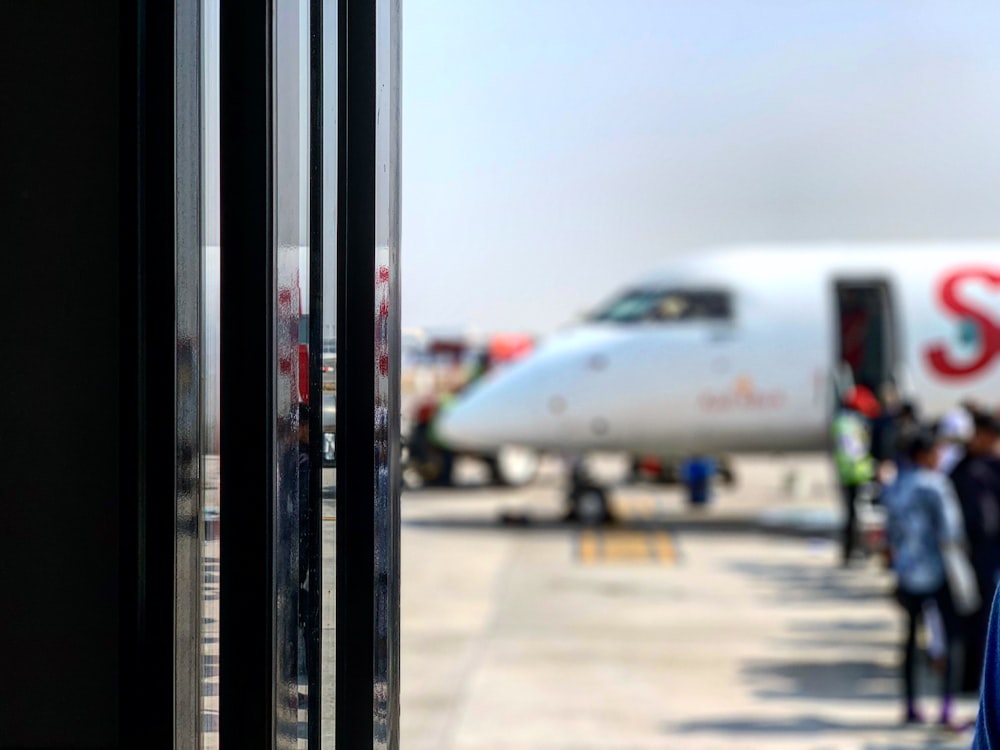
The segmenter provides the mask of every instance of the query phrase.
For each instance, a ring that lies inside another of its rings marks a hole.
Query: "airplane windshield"
[[[627,292],[591,318],[595,321],[626,323],[646,321],[672,322],[685,321],[729,321],[732,316],[730,296],[726,292],[706,290],[663,290],[641,289]]]

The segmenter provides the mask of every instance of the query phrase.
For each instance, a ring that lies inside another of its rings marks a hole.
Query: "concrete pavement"
[[[898,671],[900,618],[889,597],[890,577],[876,565],[844,571],[835,566],[836,545],[814,533],[816,517],[837,517],[828,470],[820,457],[740,462],[741,487],[722,493],[712,508],[693,518],[675,490],[632,487],[615,498],[626,520],[613,530],[583,530],[554,523],[562,508],[559,485],[544,482],[522,490],[469,489],[413,492],[403,497],[402,746],[405,750],[680,748],[807,748],[817,750],[889,750],[969,747],[970,737],[946,735],[931,727],[901,728]],[[764,511],[771,517],[811,519],[801,533],[775,533],[758,525]],[[527,524],[500,524],[503,515],[529,515]],[[800,466],[799,481],[787,482],[786,468]],[[973,718],[974,702],[964,701],[962,715]],[[937,712],[937,700],[927,697],[925,713]],[[937,693],[927,673],[927,693]]]

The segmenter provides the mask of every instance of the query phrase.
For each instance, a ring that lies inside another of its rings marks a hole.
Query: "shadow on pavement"
[[[758,699],[770,701],[797,702],[801,701],[856,702],[890,706],[901,703],[899,665],[899,624],[890,617],[850,617],[853,605],[876,598],[890,599],[891,585],[886,577],[873,575],[868,571],[750,561],[731,565],[730,569],[750,579],[777,606],[842,604],[845,616],[826,620],[804,619],[790,621],[778,652],[786,658],[750,660],[741,665],[741,675]],[[968,748],[972,733],[957,735],[930,726],[903,728],[894,720],[883,723],[855,723],[807,714],[780,719],[726,719],[692,723],[675,727],[675,731],[774,734],[859,732],[898,731],[898,739],[864,744],[865,750],[911,750]],[[936,692],[940,677],[931,671],[928,663],[921,661],[919,682],[928,696]],[[817,651],[830,653],[829,659],[817,655]],[[838,659],[846,651],[852,658]],[[802,654],[797,649],[805,649],[812,653]]]
[[[848,619],[837,622],[818,622],[814,621],[792,622],[789,629],[793,635],[774,640],[778,648],[808,649],[816,651],[866,653],[874,651],[880,654],[895,653],[899,646],[899,634],[895,627],[884,620],[876,620],[869,622],[853,622]]]
[[[882,617],[853,618],[837,616],[822,620],[801,619],[790,622],[779,652],[786,655],[784,659],[749,661],[742,666],[742,673],[758,697],[767,700],[899,701],[899,670],[895,663],[898,646],[898,631],[892,620]],[[763,584],[761,594],[779,607],[815,604],[840,604],[848,615],[853,604],[888,597],[885,580],[828,567],[746,561],[730,564],[730,569]],[[830,651],[830,658],[796,654],[802,649]],[[837,658],[846,650],[851,659]],[[886,655],[892,656],[887,665]]]
[[[807,661],[799,658],[792,661],[757,661],[746,664],[742,670],[744,676],[751,684],[757,697],[767,700],[816,700],[861,701],[869,703],[873,701],[900,702],[898,685],[899,673],[898,668],[863,660],[843,661]]]
[[[816,716],[798,716],[785,718],[739,718],[720,720],[695,721],[663,726],[663,732],[674,735],[721,734],[742,737],[757,735],[801,736],[820,735],[811,739],[818,740],[823,736],[880,732],[896,732],[907,734],[906,738],[884,742],[866,743],[863,750],[922,750],[966,748],[971,744],[971,733],[967,732],[961,735],[943,734],[931,727],[902,728],[898,723],[867,721],[838,721]]]
[[[818,622],[813,620],[793,621],[788,626],[791,635],[777,640],[783,649],[803,648],[812,650],[845,651],[866,651],[873,650],[882,653],[894,653],[899,647],[899,632],[893,623],[881,618],[866,621],[846,620],[827,622]]]
[[[887,744],[879,743],[870,743],[865,745],[863,750],[932,750],[937,749],[941,750],[959,748],[966,750],[971,745],[972,736],[969,732],[959,737],[952,735],[927,736],[921,739],[904,742],[896,741]]]
[[[893,626],[882,618],[871,618],[866,620],[848,620],[826,621],[820,622],[812,620],[794,621],[789,624],[789,630],[795,633],[825,635],[832,631],[846,634],[895,632]]]
[[[499,529],[526,532],[576,531],[587,528],[594,528],[604,531],[662,531],[695,535],[717,535],[820,539],[822,535],[793,528],[771,527],[762,526],[754,516],[717,518],[675,516],[648,520],[626,520],[596,527],[591,527],[556,516],[539,516],[516,513],[506,518],[500,515],[492,517],[467,517],[457,516],[404,519],[402,523],[407,526],[466,532],[494,532]]]
[[[740,562],[730,565],[730,569],[762,582],[773,584],[774,588],[769,594],[777,603],[794,604],[804,604],[814,602],[858,602],[890,596],[885,583],[874,576],[854,576],[851,571],[783,563]]]
[[[893,723],[865,721],[858,722],[838,721],[816,716],[796,716],[784,718],[738,718],[715,720],[694,721],[668,725],[665,729],[670,733],[679,734],[721,733],[742,736],[757,734],[779,734],[806,735],[814,733],[861,733],[891,730],[899,725]]]

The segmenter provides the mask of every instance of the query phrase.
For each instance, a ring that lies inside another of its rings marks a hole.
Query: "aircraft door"
[[[842,399],[845,393],[852,388],[855,384],[853,371],[847,361],[839,360],[832,369],[831,378],[834,399],[834,403],[839,403]]]
[[[863,385],[877,395],[885,383],[895,383],[898,370],[899,350],[890,286],[886,280],[865,280],[861,281],[837,281],[835,289],[836,318],[835,331],[835,385],[839,395],[851,385]]]

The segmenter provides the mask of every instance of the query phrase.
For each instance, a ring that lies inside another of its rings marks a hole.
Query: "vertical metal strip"
[[[398,434],[399,298],[397,276],[399,241],[399,3],[388,0],[340,0],[338,247],[338,424],[337,619],[337,663],[336,746],[344,748],[398,748],[398,633],[399,621]]]
[[[325,248],[324,237],[324,130],[324,41],[323,0],[310,0],[309,99],[310,103],[309,174],[309,310],[310,316],[309,349],[310,453],[309,492],[301,514],[303,548],[299,553],[306,555],[304,583],[300,594],[304,611],[304,638],[308,696],[307,700],[308,746],[311,750],[320,750],[322,739],[322,649],[323,545],[323,375],[322,370],[325,290],[324,267]]]
[[[272,0],[222,0],[220,10],[221,281],[220,466],[221,518],[219,739],[222,750],[272,747],[276,736],[274,535],[275,441],[274,271],[273,190]]]
[[[375,586],[373,489],[376,481],[374,455],[378,461],[374,424],[375,380],[371,371],[375,361],[374,307],[375,303],[375,0],[339,0],[338,35],[338,155],[337,385],[338,395],[336,449],[337,456],[336,603],[336,666],[335,746],[344,750],[374,747],[374,591]]]
[[[401,674],[400,670],[401,584],[402,563],[401,552],[401,519],[400,496],[402,487],[401,390],[402,358],[401,309],[401,261],[402,243],[401,220],[402,102],[402,15],[401,0],[381,0],[391,6],[389,24],[391,37],[390,52],[390,133],[389,170],[391,176],[389,202],[390,227],[389,242],[391,281],[391,312],[389,332],[390,367],[390,407],[389,442],[391,503],[385,529],[392,549],[391,568],[391,586],[387,593],[390,616],[389,635],[391,656],[388,673],[390,750],[398,750],[401,741],[399,731]]]
[[[275,356],[274,427],[276,459],[274,523],[275,629],[275,709],[277,713],[275,747],[279,750],[294,750],[298,742],[299,680],[299,648],[303,645],[299,634],[300,542],[300,479],[302,452],[299,436],[299,362],[300,316],[307,312],[308,299],[303,299],[303,284],[309,281],[300,277],[300,257],[307,249],[308,234],[300,210],[306,197],[301,190],[301,150],[304,124],[301,120],[301,98],[304,94],[300,56],[303,24],[307,22],[308,0],[274,0],[272,67],[274,84],[272,88],[273,135],[272,191],[275,300],[273,342]]]
[[[376,0],[376,88],[375,203],[374,207],[375,229],[375,404],[376,446],[374,526],[375,589],[374,593],[375,643],[374,656],[375,710],[374,747],[381,749],[398,748],[399,591],[400,587],[399,554],[399,417],[400,338],[399,283],[400,206],[399,201],[400,157],[400,0]]]
[[[118,710],[122,744],[137,746],[142,731],[141,698],[133,688],[141,679],[142,635],[140,631],[142,556],[141,510],[144,500],[141,468],[144,457],[140,412],[143,394],[141,385],[143,326],[142,293],[140,287],[142,268],[140,221],[142,186],[139,177],[140,162],[141,124],[139,93],[142,69],[139,2],[119,5],[120,82],[120,134],[119,191],[121,244],[119,338],[120,357],[119,366],[120,433],[119,460],[120,505],[119,596],[120,669]]]
[[[124,689],[134,691],[131,709],[140,715],[126,741],[137,746],[170,747],[175,731],[175,627],[177,488],[177,349],[176,300],[178,278],[177,247],[178,228],[175,201],[176,174],[175,27],[175,5],[140,2],[138,16],[139,54],[138,104],[139,132],[137,149],[139,290],[138,450],[140,461],[135,532],[138,536],[137,642],[135,684]]]
[[[200,746],[202,674],[201,664],[202,586],[201,564],[203,539],[201,462],[202,386],[202,182],[202,0],[175,0],[174,78],[175,240],[175,358],[176,472],[174,622],[174,750],[196,750]]]
[[[200,375],[201,143],[200,102],[201,0],[179,0],[165,4],[146,1],[122,5],[123,60],[134,59],[131,72],[123,64],[123,128],[131,152],[123,154],[122,193],[127,220],[122,223],[123,246],[135,252],[123,265],[123,351],[137,354],[127,366],[122,385],[127,440],[135,469],[128,469],[127,491],[123,506],[123,621],[122,745],[183,750],[198,748],[200,725],[200,592],[199,557],[201,380]]]

